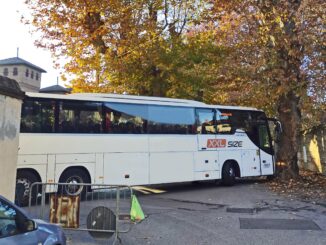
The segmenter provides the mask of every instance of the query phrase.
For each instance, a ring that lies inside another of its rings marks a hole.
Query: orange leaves
[[[234,102],[264,108],[275,109],[275,100],[281,95],[294,88],[299,95],[306,96],[307,82],[315,83],[312,91],[320,97],[323,70],[321,58],[323,40],[319,26],[323,24],[322,17],[325,11],[321,6],[321,0],[306,8],[300,8],[296,5],[289,5],[286,0],[278,1],[277,5],[274,1],[208,0],[187,0],[183,1],[169,0],[157,0],[153,1],[143,0],[132,1],[110,0],[36,0],[27,2],[32,14],[31,18],[36,31],[42,34],[37,45],[50,49],[56,57],[68,57],[67,71],[77,77],[75,85],[84,83],[78,89],[94,89],[98,86],[105,91],[130,91],[134,93],[153,94],[153,88],[159,84],[161,95],[197,97],[198,90],[205,86],[206,101],[218,102],[215,96],[223,89],[225,96],[221,96],[221,101],[226,102],[231,90],[246,91],[249,95],[231,96]]]
[[[273,47],[275,47],[276,46],[275,41],[275,37],[271,35],[269,37]]]
[[[282,29],[284,26],[284,24],[280,16],[276,16],[275,21],[277,23],[278,23],[280,28]]]
[[[277,178],[274,180],[268,183],[269,188],[273,191],[292,198],[296,198],[316,202],[324,202],[326,199],[326,176],[316,173],[309,171],[300,171],[300,177],[297,179],[291,179],[285,180]]]

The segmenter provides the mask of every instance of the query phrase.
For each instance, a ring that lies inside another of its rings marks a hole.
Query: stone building
[[[40,89],[42,73],[46,73],[47,72],[43,69],[21,58],[17,57],[0,60],[0,75],[13,79],[17,81],[22,91],[29,92],[38,92]]]

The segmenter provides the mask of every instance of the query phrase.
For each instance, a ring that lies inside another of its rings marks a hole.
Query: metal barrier
[[[113,245],[119,241],[121,244],[120,233],[127,233],[131,228],[130,214],[132,190],[129,186],[116,186],[101,184],[58,183],[46,183],[36,182],[31,185],[29,196],[29,202],[28,211],[33,218],[39,218],[53,223],[60,224],[64,229],[78,231],[88,231],[93,238],[108,239],[114,235]],[[88,214],[86,218],[84,214]]]

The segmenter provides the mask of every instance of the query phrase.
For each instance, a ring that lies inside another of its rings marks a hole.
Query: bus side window
[[[43,100],[35,99],[26,99],[23,103],[22,107],[21,118],[21,129],[20,129],[22,133],[50,133],[54,132],[55,116],[54,117],[55,111],[54,109],[55,107],[54,101],[42,99]]]
[[[106,108],[104,114],[105,114],[104,119],[104,132],[107,133],[112,133],[113,128],[113,124],[112,119],[113,118],[112,111],[110,109]]]
[[[154,105],[149,105],[149,113],[148,130],[149,134],[180,134],[184,135],[193,133],[192,129],[195,124],[195,114],[193,108],[183,107],[168,106]]]
[[[260,147],[263,149],[269,149],[271,147],[269,138],[267,126],[265,125],[259,125],[259,139]]]
[[[97,102],[86,102],[66,101],[62,100],[64,101],[59,102],[59,133],[88,133],[92,134],[97,133],[102,133],[102,104]]]
[[[126,134],[139,134],[146,133],[147,125],[148,113],[148,109],[147,105],[138,104],[110,103],[104,103],[105,117],[105,133]]]
[[[217,133],[220,134],[232,134],[234,131],[234,126],[232,125],[232,121],[233,111],[219,110],[218,109],[216,114],[217,128]]]
[[[214,110],[210,109],[198,109],[196,110],[197,124],[197,134],[215,134],[216,132],[216,128],[214,116]]]

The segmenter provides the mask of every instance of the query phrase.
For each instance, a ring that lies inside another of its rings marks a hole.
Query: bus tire
[[[90,178],[87,171],[80,168],[69,168],[63,172],[59,180],[59,183],[74,183],[78,184],[87,183],[91,183]],[[78,186],[80,187],[72,186],[60,185],[58,189],[58,194],[62,194],[72,196],[80,196],[81,200],[85,200],[86,198],[88,188],[84,186]]]
[[[235,184],[236,170],[236,169],[233,163],[231,162],[225,162],[222,169],[222,184],[226,186],[233,186]]]
[[[17,173],[16,182],[15,197],[15,201],[16,205],[23,207],[24,206],[28,206],[29,204],[29,197],[31,189],[31,185],[34,183],[39,181],[39,179],[37,175],[36,175],[32,172],[28,170],[19,170]],[[37,198],[36,187],[34,187],[32,191],[31,198],[31,204],[35,203]]]

